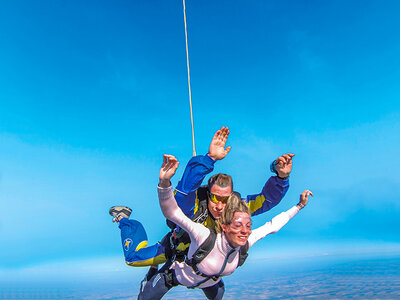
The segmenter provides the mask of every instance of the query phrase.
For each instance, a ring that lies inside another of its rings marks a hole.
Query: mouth
[[[248,236],[247,235],[245,236],[238,236],[238,239],[241,241],[247,241]]]

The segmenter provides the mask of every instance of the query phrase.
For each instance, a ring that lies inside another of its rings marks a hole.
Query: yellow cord
[[[183,8],[184,18],[185,28],[186,48],[187,63],[188,79],[189,99],[190,104],[191,122],[192,130],[193,150],[193,156],[196,156],[195,143],[194,129],[193,120],[192,104],[191,95],[190,75],[189,60],[188,45],[187,30],[186,15],[186,11],[185,0],[183,0]]]

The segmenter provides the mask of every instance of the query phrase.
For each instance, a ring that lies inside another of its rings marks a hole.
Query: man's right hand
[[[221,127],[221,129],[217,131],[214,135],[212,140],[210,144],[208,155],[213,159],[216,161],[219,160],[223,159],[228,154],[231,149],[231,145],[226,148],[225,149],[226,142],[228,138],[230,132],[228,127]]]

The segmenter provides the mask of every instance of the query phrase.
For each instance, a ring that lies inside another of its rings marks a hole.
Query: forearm
[[[162,185],[160,180],[160,183],[158,187],[158,194],[160,207],[164,216],[168,219],[174,222],[175,222],[177,218],[176,217],[178,210],[180,210],[174,198],[171,185],[167,186],[166,187],[163,183]]]
[[[210,157],[206,155],[204,156],[196,156],[191,159],[187,165],[184,172],[182,178],[178,184],[176,188],[175,198],[178,205],[187,216],[192,215],[195,204],[196,195],[196,191],[202,183],[206,175],[210,173],[213,170],[215,161],[210,158]]]
[[[280,214],[276,216],[270,221],[266,223],[262,226],[254,230],[249,238],[249,242],[251,246],[253,244],[257,241],[263,238],[267,235],[270,234],[275,233],[288,223],[288,221],[292,218],[299,212],[299,207],[298,209],[297,205],[291,208],[287,211]]]
[[[251,195],[247,196],[246,201],[248,204],[253,215],[257,215],[267,211],[279,204],[282,199],[285,195],[289,187],[289,179],[281,179],[276,176],[271,176],[268,180],[259,194]]]
[[[186,195],[197,190],[202,183],[206,175],[213,171],[215,161],[207,155],[199,155],[191,158],[188,163],[183,174],[182,178],[179,182],[176,188],[179,193]]]

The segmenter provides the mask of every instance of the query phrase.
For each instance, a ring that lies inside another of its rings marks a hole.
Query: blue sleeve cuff
[[[276,178],[277,182],[284,184],[288,184],[289,182],[289,178],[285,179],[283,179],[277,176],[271,176],[275,178]]]
[[[214,166],[214,165],[216,161],[217,160],[215,160],[208,155],[208,153],[204,156],[205,158],[205,160],[213,166]]]

